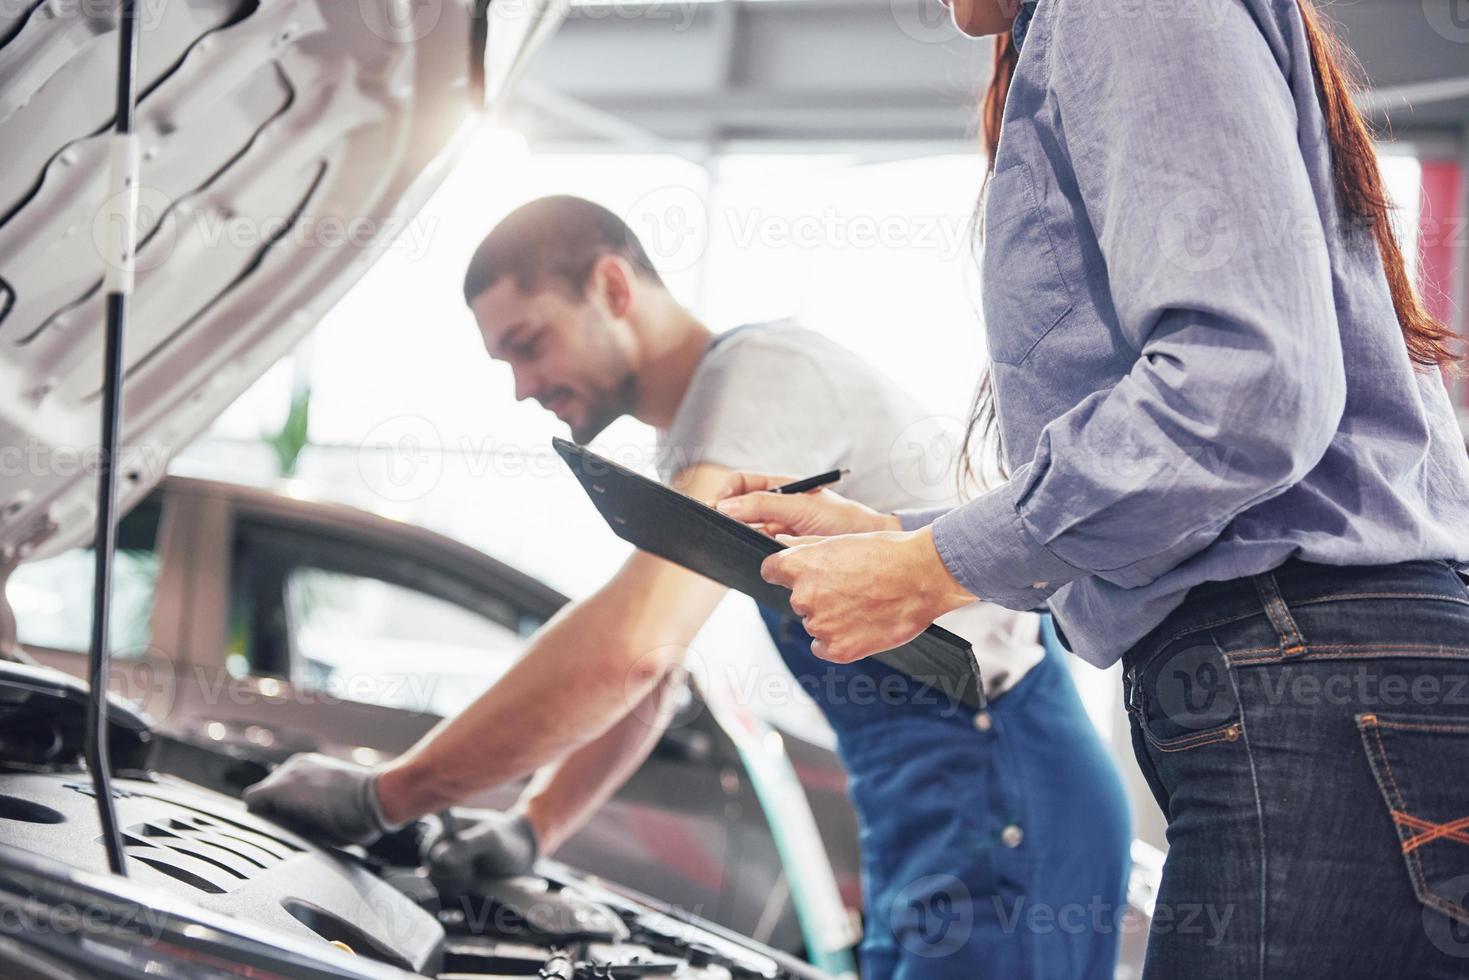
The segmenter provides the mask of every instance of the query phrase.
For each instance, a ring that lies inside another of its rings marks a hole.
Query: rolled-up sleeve
[[[921,510],[905,511],[900,511],[896,514],[904,531],[918,530],[929,526],[939,518],[953,509],[952,504],[941,507]]]
[[[934,520],[932,532],[939,554],[959,581],[979,597],[1018,609],[1032,608],[1071,580],[1092,575],[1127,589],[1148,584],[1210,545],[1239,514],[1298,483],[1326,453],[1344,411],[1346,386],[1323,220],[1302,154],[1291,74],[1241,1],[1191,5],[1210,14],[1124,15],[1138,4],[1070,0],[1056,16],[1048,54],[1064,149],[1090,228],[1078,227],[1077,235],[1096,235],[1120,339],[1138,352],[1133,368],[1111,388],[1093,393],[1044,428],[1031,458],[1017,463],[1009,483]]]

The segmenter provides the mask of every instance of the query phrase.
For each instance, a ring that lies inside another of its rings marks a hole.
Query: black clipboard
[[[640,549],[670,561],[742,593],[773,610],[790,616],[789,590],[763,581],[759,572],[762,560],[786,547],[762,533],[656,481],[647,478],[564,439],[553,438],[553,448],[564,459],[614,533]],[[930,626],[912,642],[876,656],[877,660],[931,687],[933,692],[981,710],[986,704],[979,669],[968,641],[938,626]]]

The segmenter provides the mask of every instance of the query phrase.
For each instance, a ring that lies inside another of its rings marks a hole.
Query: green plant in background
[[[291,403],[284,425],[278,433],[264,436],[276,454],[279,478],[288,479],[295,476],[301,455],[310,442],[309,431],[309,420],[311,393],[309,386],[302,386],[293,392]]]

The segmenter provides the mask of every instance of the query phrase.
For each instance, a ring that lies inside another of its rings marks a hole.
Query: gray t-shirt
[[[933,415],[872,365],[821,334],[783,323],[741,327],[717,337],[699,364],[669,429],[659,432],[658,470],[665,483],[693,465],[703,464],[800,478],[840,467],[852,470],[834,490],[882,512],[951,506],[960,500],[955,475],[956,450],[952,424]],[[1042,657],[1037,616],[978,602],[940,618],[939,623],[971,640],[991,697],[1010,688]]]

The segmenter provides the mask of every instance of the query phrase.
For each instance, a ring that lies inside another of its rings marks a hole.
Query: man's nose
[[[515,397],[517,401],[523,401],[537,396],[540,386],[538,380],[526,373],[515,372]]]

